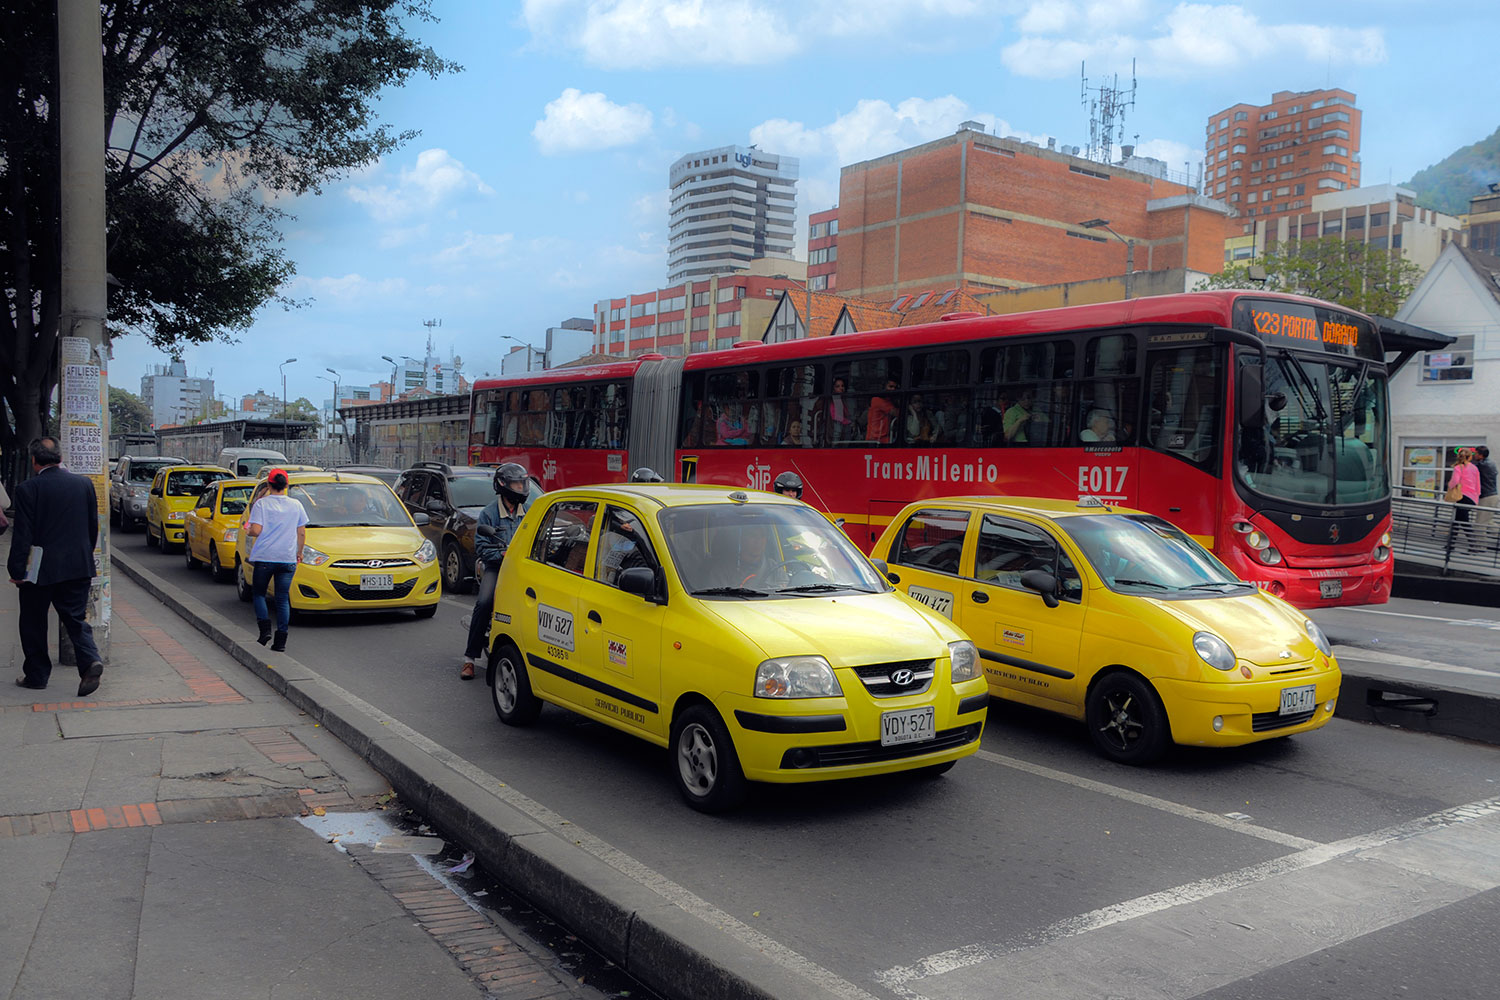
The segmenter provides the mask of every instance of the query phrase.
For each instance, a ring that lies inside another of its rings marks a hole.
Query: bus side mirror
[[[1239,369],[1236,390],[1238,422],[1242,428],[1258,428],[1264,426],[1265,420],[1263,376],[1260,366],[1247,365]]]

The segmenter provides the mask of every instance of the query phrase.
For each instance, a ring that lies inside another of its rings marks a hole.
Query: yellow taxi
[[[369,476],[326,472],[291,472],[286,495],[302,504],[308,516],[304,546],[293,579],[290,601],[293,611],[382,611],[411,608],[419,619],[435,615],[441,595],[436,549],[417,527],[426,522],[426,514],[411,515],[386,484]],[[253,541],[243,529],[236,538],[233,571],[241,601],[250,602],[253,567],[249,559]],[[262,478],[251,491],[250,506],[270,489]]]
[[[1118,763],[1143,764],[1160,756],[1170,743],[1229,747],[1321,728],[1333,715],[1342,676],[1325,635],[1303,612],[1239,579],[1193,539],[1161,518],[1091,500],[970,497],[928,500],[908,505],[889,525],[871,553],[901,590],[951,619],[976,642],[992,695],[1083,720],[1098,750]]]
[[[206,487],[184,522],[186,539],[184,545],[185,561],[190,570],[207,563],[212,579],[222,583],[230,579],[240,523],[257,481],[243,477],[217,480]]]
[[[161,468],[155,475],[148,494],[146,510],[146,544],[158,546],[163,552],[185,541],[185,522],[189,511],[195,507],[201,495],[210,484],[234,476],[228,469],[210,465],[179,465]]]
[[[538,498],[517,529],[497,579],[488,678],[497,715],[508,725],[530,724],[547,701],[669,749],[673,779],[689,806],[708,813],[734,807],[750,782],[805,782],[918,769],[937,775],[979,748],[988,698],[975,647],[947,619],[894,591],[845,536],[817,511],[793,498],[710,486],[630,484],[560,490]]]

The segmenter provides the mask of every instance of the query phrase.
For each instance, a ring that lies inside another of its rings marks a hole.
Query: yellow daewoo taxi
[[[157,545],[164,552],[174,545],[183,543],[185,539],[185,521],[189,511],[194,508],[205,489],[212,483],[233,477],[229,470],[210,465],[179,465],[161,468],[155,475],[148,495],[146,511],[146,545]]]
[[[688,805],[707,813],[733,807],[750,781],[803,782],[916,769],[941,773],[979,747],[988,697],[974,646],[947,620],[894,591],[846,537],[816,510],[788,497],[707,486],[633,484],[559,490],[537,499],[512,539],[497,582],[488,676],[497,715],[511,726],[532,722],[545,700],[670,749],[671,773]]]
[[[386,484],[369,476],[324,472],[291,472],[287,495],[303,505],[308,517],[304,547],[293,578],[290,599],[294,611],[380,611],[411,608],[420,619],[435,615],[441,595],[436,549],[417,528],[427,515],[416,514],[417,522]],[[253,539],[241,528],[236,539],[233,570],[240,600],[250,602],[253,567],[250,561]],[[270,489],[262,478],[251,493],[250,506]]]
[[[968,496],[910,503],[890,524],[872,551],[901,590],[952,619],[977,644],[992,695],[1082,719],[1100,752],[1121,763],[1142,764],[1157,758],[1170,743],[1228,747],[1320,728],[1332,717],[1342,677],[1326,637],[1301,611],[1239,579],[1193,539],[1159,517],[1089,501]]]
[[[250,478],[220,479],[207,486],[186,518],[184,550],[187,567],[193,569],[206,562],[213,580],[223,582],[230,579],[240,524],[256,482]]]

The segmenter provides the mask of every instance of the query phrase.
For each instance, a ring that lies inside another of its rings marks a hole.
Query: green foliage
[[[1459,149],[1438,163],[1416,173],[1406,186],[1416,191],[1416,201],[1420,205],[1453,215],[1468,213],[1470,198],[1486,193],[1488,184],[1500,181],[1500,127],[1493,134],[1477,143]]]
[[[105,115],[108,270],[118,283],[109,289],[109,334],[139,333],[167,352],[180,345],[233,338],[269,300],[296,306],[279,292],[296,269],[280,246],[280,227],[288,218],[275,199],[313,191],[399,147],[417,133],[395,132],[375,120],[374,103],[383,87],[401,85],[417,72],[432,76],[459,69],[407,34],[404,22],[431,21],[430,0],[115,0],[101,4]],[[6,444],[35,436],[56,381],[60,278],[56,0],[13,0],[0,31],[0,222],[0,279],[11,308],[0,312],[0,386],[15,424],[0,425]]]
[[[1206,289],[1252,289],[1303,294],[1372,315],[1392,316],[1414,289],[1421,276],[1420,269],[1399,250],[1375,249],[1361,242],[1324,238],[1273,243],[1259,260],[1227,266],[1220,274],[1212,276],[1202,287]]]
[[[152,414],[140,397],[124,389],[111,385],[109,391],[110,433],[122,433],[143,432],[151,430]]]
[[[305,397],[300,397],[296,400],[287,403],[284,409],[278,408],[272,415],[272,419],[280,420],[284,419],[291,420],[316,421],[320,416],[317,407]]]

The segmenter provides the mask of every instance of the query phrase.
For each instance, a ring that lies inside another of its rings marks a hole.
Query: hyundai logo
[[[890,675],[890,679],[891,683],[898,687],[906,687],[911,685],[915,679],[915,673],[910,669],[903,668],[893,671]]]
[[[370,568],[378,568],[384,566],[384,561],[379,559],[371,559],[366,562],[366,566]]]

